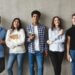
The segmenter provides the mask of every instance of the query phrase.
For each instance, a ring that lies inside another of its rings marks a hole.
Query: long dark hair
[[[52,20],[51,28],[52,30],[56,27],[55,26],[54,22],[55,18],[59,18],[58,19],[60,23],[59,24],[59,28],[62,29],[63,29],[62,22],[61,23],[61,18],[57,17],[59,16],[54,16]]]
[[[14,25],[14,21],[17,20],[19,21],[19,27],[17,27],[17,30],[19,30],[23,27],[22,26],[20,18],[14,18],[14,20],[12,22],[11,29],[14,30],[15,29]]]

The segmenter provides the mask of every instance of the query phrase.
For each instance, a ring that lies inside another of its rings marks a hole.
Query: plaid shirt
[[[46,42],[47,40],[47,31],[45,26],[40,24],[38,26],[38,30],[39,40],[39,44],[40,52],[44,52],[44,50],[48,50],[48,47]],[[35,53],[35,47],[34,49],[35,46],[34,41],[26,41],[28,42],[28,52],[33,53]],[[26,27],[27,36],[27,40],[28,40],[28,37],[30,33],[34,33],[34,26],[32,24]]]

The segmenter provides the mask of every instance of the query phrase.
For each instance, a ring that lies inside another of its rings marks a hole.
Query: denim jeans
[[[34,59],[36,58],[38,69],[38,75],[43,75],[43,54],[39,52],[35,52],[37,53],[32,54],[34,53],[29,53],[29,65],[30,71],[30,75],[35,75],[34,68]]]
[[[24,57],[24,53],[20,53],[22,54],[9,54],[8,64],[7,67],[8,71],[8,75],[13,75],[13,73],[12,68],[15,61],[16,60],[17,60],[18,66],[18,75],[22,75],[23,71],[23,63]]]
[[[72,60],[72,75],[75,75],[75,50],[70,50],[70,52]]]

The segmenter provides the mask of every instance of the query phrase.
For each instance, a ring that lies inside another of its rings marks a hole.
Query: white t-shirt
[[[35,47],[35,51],[40,51],[39,44],[39,39],[38,30],[38,26],[34,26],[34,30],[35,38],[34,42],[35,46],[34,49]]]

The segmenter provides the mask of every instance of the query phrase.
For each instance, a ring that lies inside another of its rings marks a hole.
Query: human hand
[[[67,60],[67,61],[72,62],[72,58],[71,58],[70,54],[67,54],[67,58],[66,56]]]
[[[59,35],[61,35],[65,32],[64,31],[62,28],[59,32]]]
[[[47,40],[47,44],[49,44],[49,45],[53,43],[51,40]]]
[[[34,40],[35,38],[35,34],[30,34],[29,36],[29,40]]]

